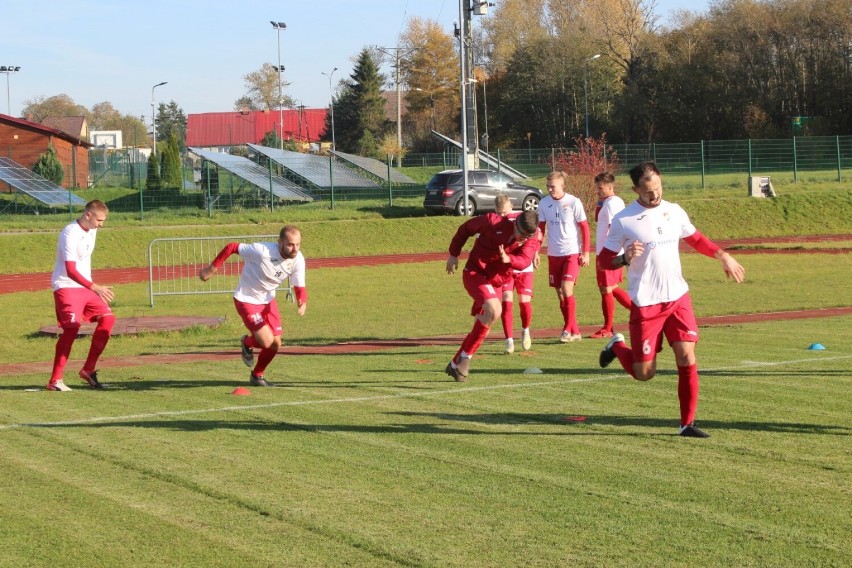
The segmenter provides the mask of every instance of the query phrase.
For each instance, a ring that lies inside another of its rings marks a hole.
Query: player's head
[[[646,207],[655,207],[659,205],[662,199],[663,190],[660,171],[654,162],[650,161],[646,161],[639,164],[630,170],[629,174],[633,183],[633,190],[637,193],[639,202]]]
[[[598,174],[594,177],[594,181],[597,194],[599,200],[603,200],[615,194],[615,177],[610,171],[605,171]]]
[[[565,174],[561,171],[552,171],[547,177],[546,186],[550,196],[555,199],[561,199],[564,195]]]
[[[529,210],[518,216],[515,222],[515,235],[517,240],[525,240],[531,238],[535,235],[538,224],[538,217],[537,212]]]
[[[499,193],[495,198],[495,211],[499,214],[504,216],[512,212],[512,205],[509,196],[503,193]]]
[[[86,230],[99,228],[103,226],[108,214],[108,206],[102,201],[97,199],[88,202],[85,207],[81,216],[77,222]]]
[[[300,249],[301,243],[301,233],[298,227],[294,225],[286,225],[280,231],[278,243],[279,251],[283,258],[292,259],[296,257]]]

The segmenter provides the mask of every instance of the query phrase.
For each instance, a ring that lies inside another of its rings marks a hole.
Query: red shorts
[[[274,299],[268,304],[250,304],[233,299],[237,311],[247,329],[253,333],[257,331],[266,325],[270,326],[274,336],[281,336],[283,332],[280,314],[275,300]]]
[[[548,256],[549,287],[560,288],[562,281],[568,280],[576,283],[579,273],[579,253],[566,256]]]
[[[609,287],[619,285],[623,280],[623,267],[613,268],[605,268],[601,266],[600,257],[596,257],[596,273],[597,283],[599,287]]]
[[[502,288],[503,292],[509,292],[516,290],[519,295],[523,295],[531,297],[533,296],[533,290],[534,272],[515,272],[511,278],[505,282]]]
[[[57,322],[61,328],[78,327],[83,323],[96,321],[99,317],[112,314],[110,307],[101,297],[91,290],[84,288],[61,288],[53,292]]]
[[[485,301],[492,299],[500,300],[502,289],[497,289],[490,283],[486,277],[478,273],[464,270],[462,276],[464,287],[473,300],[473,305],[471,309],[471,315],[476,316],[480,314]]]
[[[675,342],[690,342],[697,343],[699,338],[698,329],[689,293],[674,301],[642,307],[634,306],[631,312],[629,326],[632,354],[636,362],[644,362],[654,360],[656,354],[662,350],[663,333],[670,345]]]

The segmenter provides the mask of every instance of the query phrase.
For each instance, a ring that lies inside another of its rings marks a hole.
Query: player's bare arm
[[[505,251],[505,249],[504,245],[499,245],[498,250],[501,260],[504,264],[508,264],[511,262],[511,258],[509,256]]]
[[[452,275],[454,274],[458,266],[458,257],[456,256],[450,255],[447,260],[446,267],[447,274]]]
[[[541,262],[541,258],[539,252],[537,251],[534,256],[533,261],[533,265],[534,269],[538,269],[540,266]]]
[[[582,268],[583,267],[589,266],[589,252],[584,252],[580,254],[579,263]]]
[[[634,241],[624,249],[624,259],[628,264],[635,258],[642,255],[644,252],[644,244],[639,241]]]
[[[736,283],[743,283],[745,276],[745,270],[732,255],[720,249],[715,255],[716,258],[721,261],[723,269],[727,277],[732,277]]]

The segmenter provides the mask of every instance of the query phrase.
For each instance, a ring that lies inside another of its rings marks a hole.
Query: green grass
[[[848,501],[850,413],[848,403],[852,317],[703,329],[698,352],[703,376],[699,424],[713,434],[707,441],[676,438],[677,400],[671,352],[662,353],[658,378],[642,384],[595,365],[598,342],[586,341],[568,346],[539,341],[532,356],[499,356],[499,344],[487,344],[467,385],[448,383],[441,370],[452,349],[441,347],[412,348],[350,356],[299,356],[276,360],[269,372],[284,388],[258,390],[248,398],[228,395],[247,372],[236,357],[227,363],[135,367],[111,370],[109,392],[27,393],[23,388],[41,385],[40,377],[22,376],[2,381],[0,441],[3,565],[148,566],[552,566],[556,565],[705,566],[843,566],[850,555]],[[829,350],[815,353],[803,348],[810,339],[824,340]],[[583,424],[563,420],[576,414],[588,417]],[[544,374],[522,374],[531,365]]]
[[[451,383],[442,372],[454,346],[411,347],[353,355],[279,356],[266,373],[285,388],[255,389],[249,398],[229,395],[249,375],[236,353],[236,341],[244,332],[228,295],[161,297],[151,310],[145,283],[115,286],[117,316],[170,315],[226,316],[219,328],[113,337],[103,357],[232,350],[233,358],[206,362],[104,368],[102,378],[114,386],[105,391],[46,392],[44,372],[0,377],[0,566],[688,566],[846,566],[852,554],[849,514],[852,316],[702,328],[698,354],[702,385],[697,423],[713,435],[706,441],[675,437],[678,414],[673,356],[668,348],[660,355],[659,376],[646,384],[630,380],[616,368],[597,368],[598,340],[561,346],[555,339],[537,340],[531,353],[502,356],[500,340],[486,343],[476,357],[468,384]],[[466,333],[470,327],[469,302],[458,276],[446,276],[442,262],[308,271],[309,312],[298,319],[291,304],[282,304],[286,344],[323,344],[347,340]],[[738,255],[747,270],[746,284],[726,283],[717,262],[692,253],[681,257],[698,316],[846,306],[850,255]],[[773,201],[685,192],[682,198],[700,229],[712,237],[848,232],[849,193],[815,189]],[[444,250],[459,218],[395,216],[354,208],[334,219],[300,217],[307,257]],[[138,223],[112,216],[99,238],[94,267],[144,265],[146,244],[154,237],[275,233],[285,219],[258,218],[229,217],[226,225]],[[36,331],[55,322],[49,290],[0,296],[0,362],[50,362],[55,340]],[[8,271],[50,271],[60,221],[53,227],[0,234],[0,261]],[[556,327],[560,320],[554,296],[541,274],[536,280],[534,328]],[[585,271],[576,288],[580,324],[600,322],[598,293],[591,272]],[[73,375],[90,342],[76,342],[67,382],[77,388]],[[814,341],[826,345],[827,351],[806,350]],[[623,330],[626,313],[618,307],[617,322]],[[588,418],[579,423],[562,419],[577,414]],[[533,366],[543,374],[523,374]]]

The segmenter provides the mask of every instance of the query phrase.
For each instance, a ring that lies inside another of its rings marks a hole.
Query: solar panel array
[[[9,158],[0,157],[0,179],[17,190],[50,207],[76,205],[84,206],[86,201],[75,195],[68,190],[38,175]]]
[[[270,175],[267,169],[253,162],[247,158],[190,147],[189,150],[204,159],[214,163],[218,166],[236,175],[254,185],[266,191],[270,190]],[[281,177],[272,175],[272,193],[280,198],[292,201],[309,201],[313,200],[301,187],[291,181]]]
[[[250,148],[264,155],[320,188],[330,188],[332,184],[332,178],[330,174],[328,158],[310,154],[288,151],[252,144],[247,144]],[[365,188],[377,188],[379,184],[358,174],[350,168],[333,161],[333,182],[335,186]]]
[[[383,180],[387,180],[388,176],[388,169],[387,164],[373,158],[354,155],[338,151],[333,151],[334,155],[354,165]],[[396,170],[391,167],[390,172],[391,181],[396,183],[409,184],[417,184],[414,180]]]

